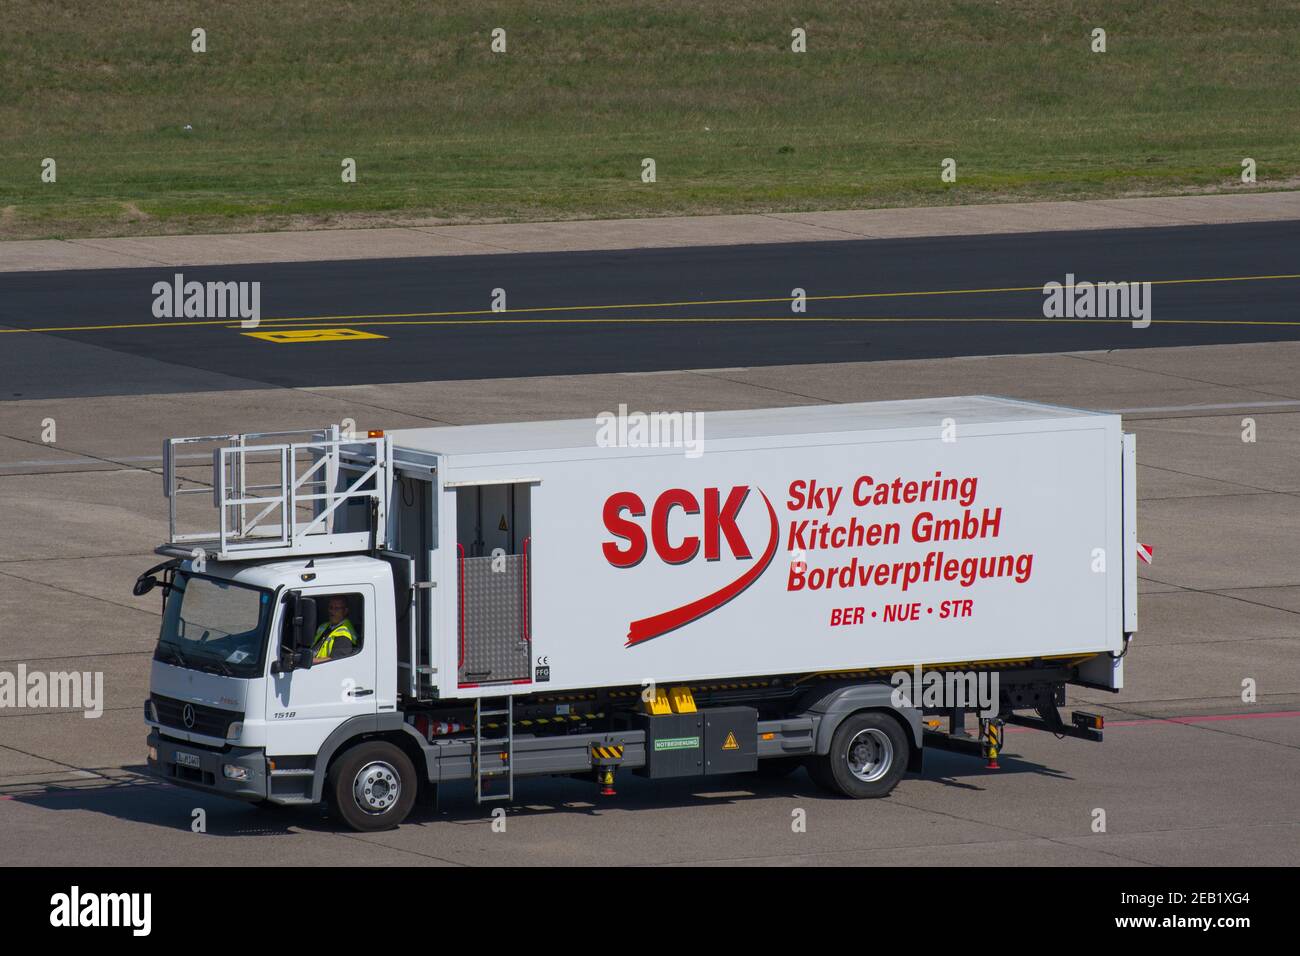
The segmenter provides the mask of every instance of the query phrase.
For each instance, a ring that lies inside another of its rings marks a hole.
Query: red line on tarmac
[[[1300,717],[1300,711],[1285,711],[1281,712],[1252,713],[1219,715],[1185,716],[1166,718],[1157,718],[1114,721],[1106,721],[1105,730],[1114,727],[1156,724],[1190,724],[1219,721],[1251,719],[1291,718]],[[1038,728],[1007,726],[1004,731],[1008,733],[1021,732],[1035,732]]]
[[[1237,714],[1192,716],[1138,720],[1118,721],[1108,724],[1108,726],[1128,726],[1155,723],[1166,723],[1185,724],[1228,720],[1300,717],[1300,711],[1283,712],[1249,713]]]

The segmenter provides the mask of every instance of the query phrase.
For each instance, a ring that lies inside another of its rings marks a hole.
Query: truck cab
[[[409,585],[409,561],[383,551],[389,485],[387,441],[381,436],[355,439],[331,427],[314,431],[169,439],[164,448],[164,485],[169,504],[170,538],[157,552],[171,559],[139,576],[136,594],[158,589],[163,593],[162,622],[153,660],[144,717],[149,728],[147,762],[151,772],[171,782],[245,800],[285,804],[314,803],[321,799],[317,760],[337,740],[400,721],[397,682],[397,580]],[[195,530],[186,506],[198,495],[210,496],[218,511],[218,527]],[[211,488],[187,476],[186,459],[205,458],[211,449]],[[321,648],[331,628],[330,605],[347,621],[350,638],[335,640],[329,654]]]
[[[388,562],[362,555],[257,563],[207,563],[201,573],[187,560],[169,569],[161,631],[151,667],[150,695],[146,708],[150,768],[166,778],[246,799],[292,802],[312,796],[300,786],[306,774],[277,774],[275,769],[306,770],[330,736],[353,720],[372,723],[377,715],[398,711],[393,573]],[[329,658],[320,657],[312,646],[318,631],[328,629],[328,602],[344,601],[355,642],[340,640]]]

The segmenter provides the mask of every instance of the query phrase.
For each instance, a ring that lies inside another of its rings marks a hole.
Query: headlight
[[[231,764],[225,764],[223,767],[223,774],[227,779],[236,780],[247,780],[249,777],[249,769]]]
[[[158,753],[157,748],[153,746],[149,746],[147,749],[148,760],[156,763],[158,760]]]
[[[229,726],[226,736],[227,740],[238,740],[242,734],[242,722],[232,722]]]
[[[145,719],[150,722],[159,723],[155,702],[151,699],[145,701]]]

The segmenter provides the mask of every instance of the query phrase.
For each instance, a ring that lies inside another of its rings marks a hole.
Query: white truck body
[[[1133,548],[1125,548],[1123,447],[1119,417],[1002,399],[969,397],[704,414],[703,453],[692,459],[679,447],[598,447],[594,420],[407,430],[390,433],[398,458],[406,449],[436,456],[441,515],[457,514],[457,492],[478,485],[511,484],[530,493],[531,656],[548,661],[551,689],[992,660],[1057,657],[1123,650],[1126,607],[1136,607]],[[457,525],[443,520],[438,538],[440,577],[434,632],[440,694],[450,698],[488,692],[457,678],[459,615],[456,582]],[[626,506],[615,513],[651,539],[655,503],[672,488],[688,492],[701,513],[688,515],[690,500],[666,510],[666,540],[674,550],[690,537],[701,541],[692,558],[666,562],[649,539],[642,559],[627,567],[610,563],[607,546],[630,552],[634,544],[605,525],[606,504],[621,493],[634,495],[646,514],[635,518]],[[723,533],[715,550],[705,540],[707,489],[715,489],[722,505],[736,488],[748,489],[734,520],[746,547],[739,558]],[[905,502],[906,486],[886,504],[860,503],[900,477],[903,483],[939,482],[939,500]],[[941,520],[983,517],[986,508],[998,521],[969,540],[915,540],[942,534]],[[817,522],[844,530],[824,548],[815,546]],[[849,623],[830,623],[836,610],[850,609]],[[849,539],[854,522],[863,529],[861,546]],[[830,586],[810,586],[831,569]],[[728,599],[727,587],[749,581]],[[979,578],[978,559],[993,575]]]

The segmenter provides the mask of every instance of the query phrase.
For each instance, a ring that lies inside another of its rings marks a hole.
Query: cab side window
[[[351,656],[363,647],[363,598],[356,592],[316,596],[318,625],[313,640],[313,660],[316,665]]]

